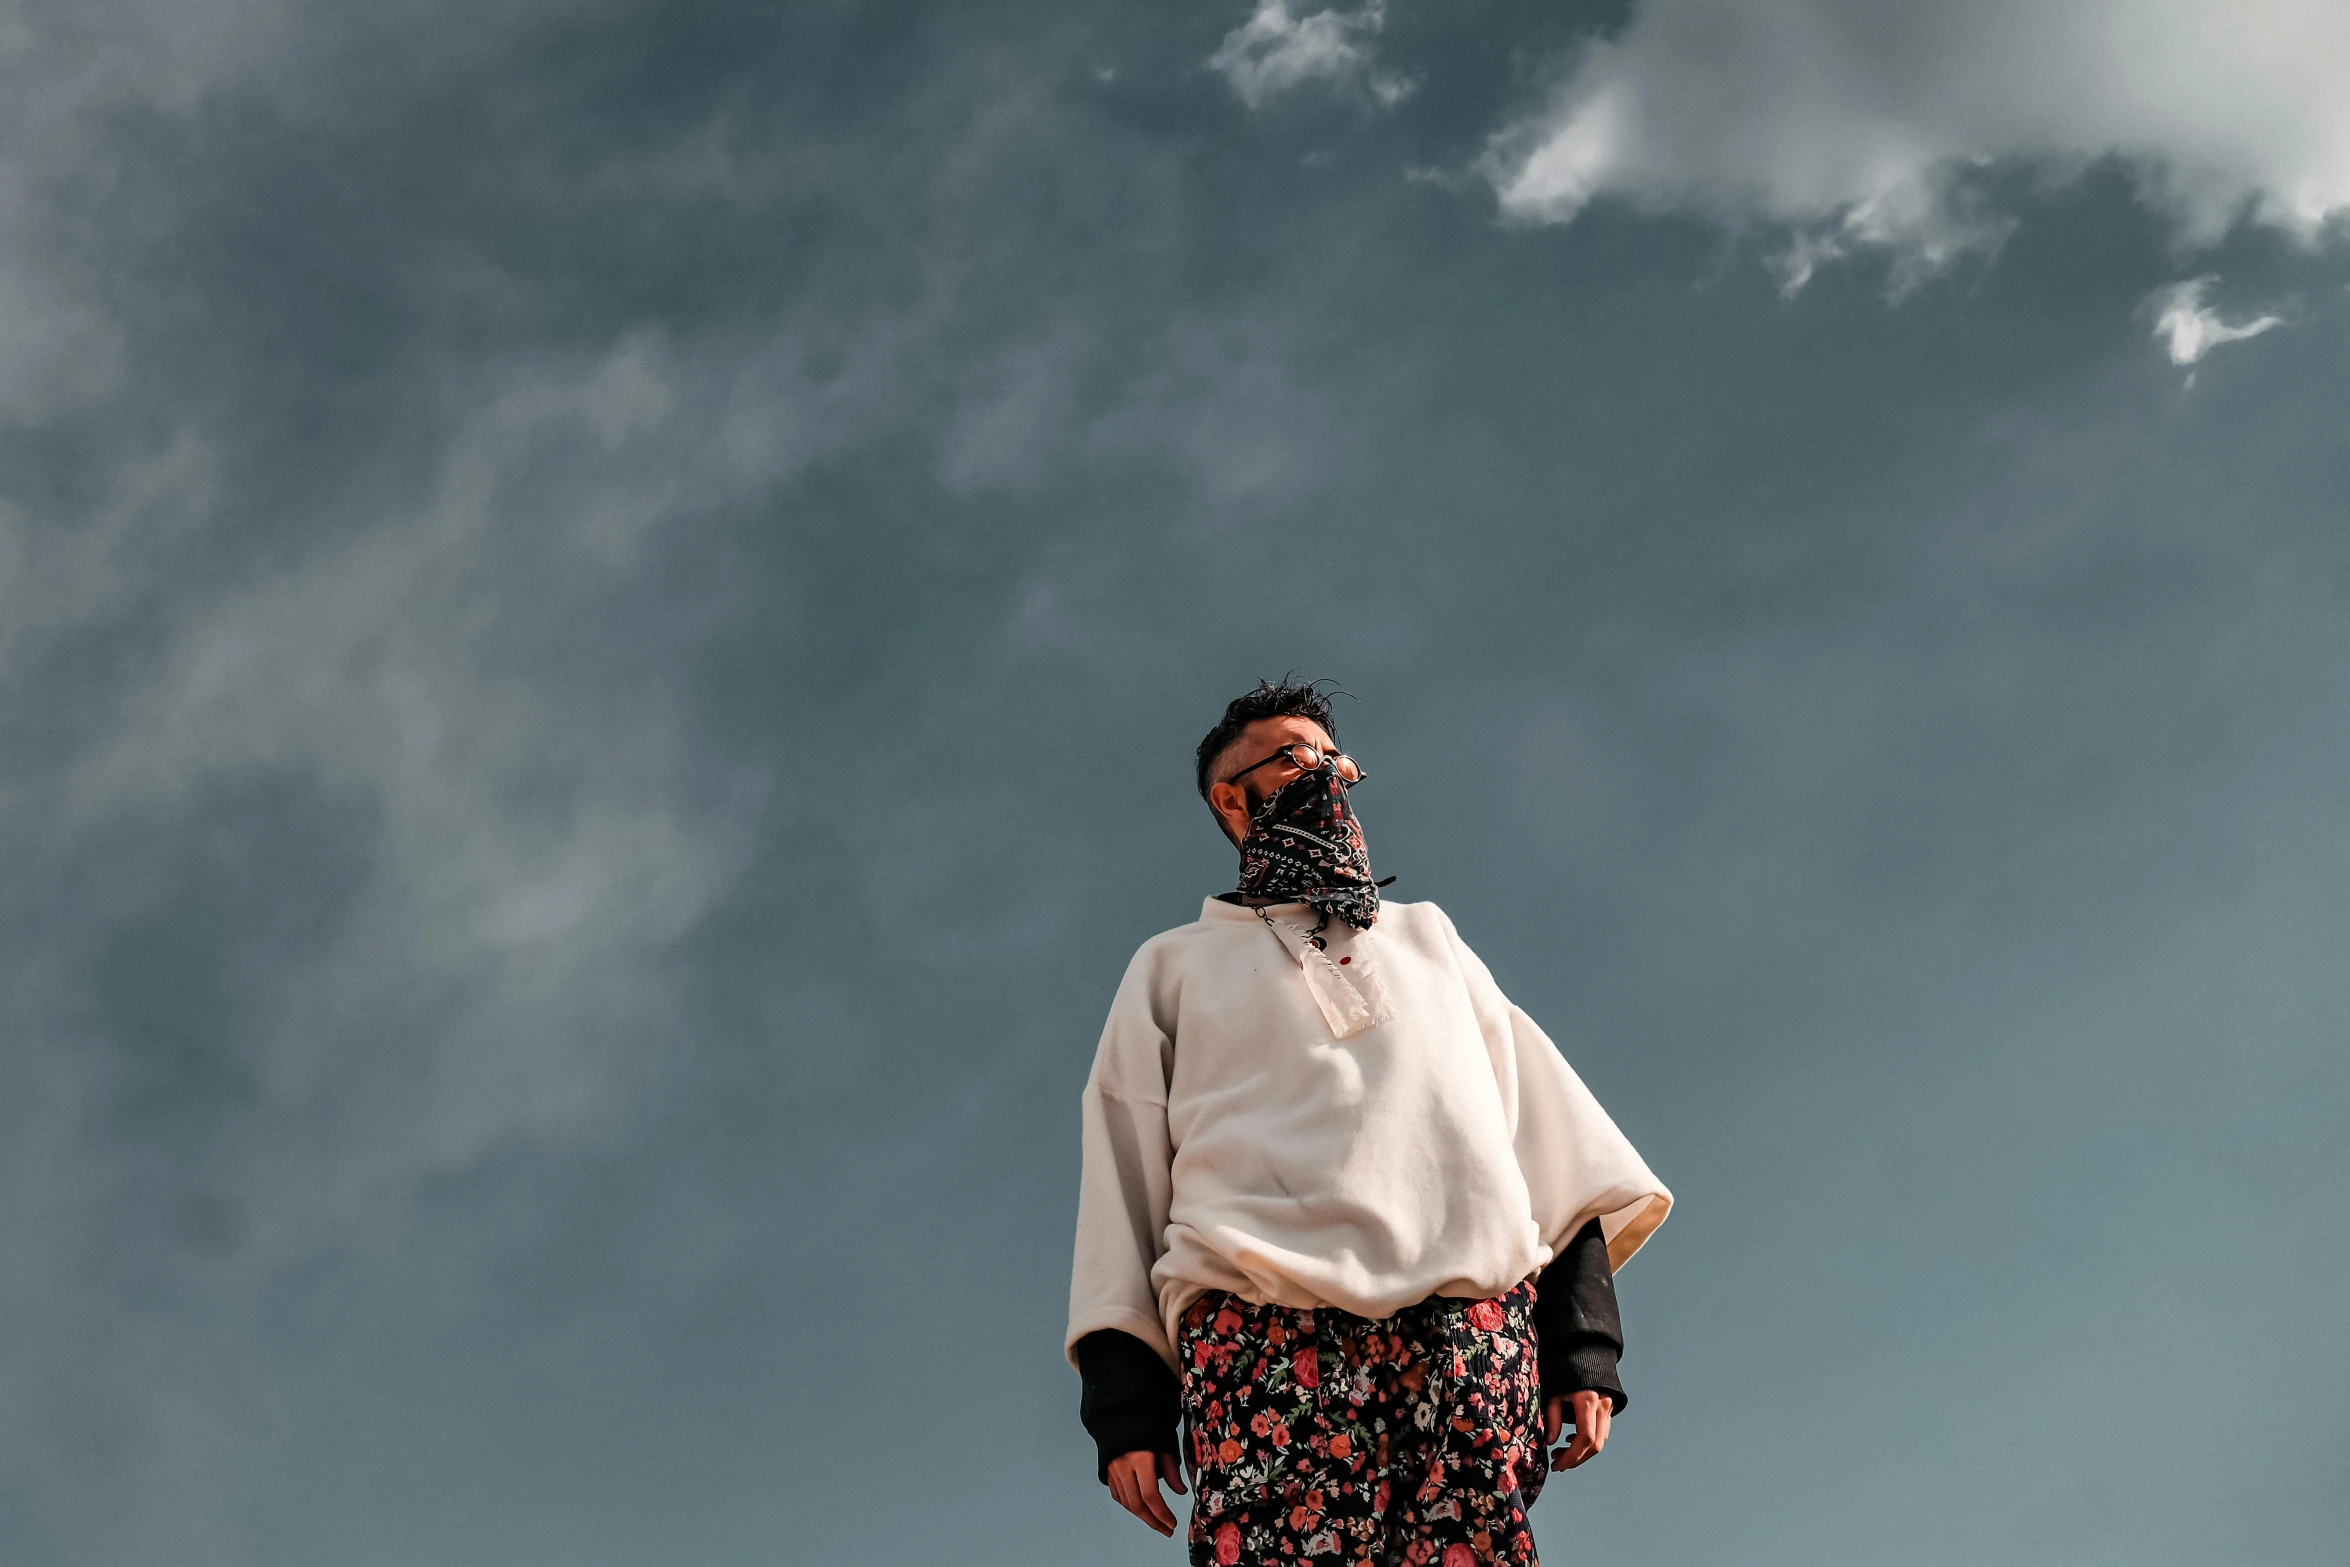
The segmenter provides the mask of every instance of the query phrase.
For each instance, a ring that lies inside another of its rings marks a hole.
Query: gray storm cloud
[[[39,844],[26,867],[60,875],[96,845],[200,818],[207,804],[282,779],[364,822],[366,870],[339,894],[330,924],[252,971],[214,1062],[235,1084],[198,1127],[190,1177],[213,1217],[190,1258],[203,1293],[234,1321],[269,1281],[326,1245],[390,1246],[421,1179],[469,1166],[510,1141],[556,1144],[610,1133],[653,1066],[645,1054],[676,1026],[676,999],[661,957],[740,870],[764,785],[748,776],[713,791],[685,779],[676,716],[660,688],[610,680],[584,701],[559,670],[636,564],[641,531],[772,477],[789,441],[763,440],[751,467],[729,426],[751,410],[693,408],[657,346],[639,338],[590,363],[519,370],[482,395],[445,448],[418,512],[369,519],[346,537],[215,592],[184,595],[146,573],[161,530],[200,528],[225,505],[202,434],[179,432],[157,456],[128,463],[83,551],[56,547],[56,519],[17,519],[6,544],[32,557],[18,590],[45,603],[26,634],[57,636],[147,607],[163,624],[137,675],[103,696],[109,720],[33,798],[16,801],[18,841]],[[87,1260],[39,1241],[101,1192],[120,1203],[138,1154],[111,1142],[58,1149],[40,1178],[15,1185],[17,1230],[52,1311],[137,1368],[116,1409],[80,1407],[120,1453],[93,1473],[43,1444],[43,1423],[88,1397],[33,1369],[11,1449],[40,1457],[77,1503],[76,1535],[123,1550],[220,1478],[176,1473],[179,1458],[217,1445],[174,1439],[171,1420],[233,1412],[191,1379],[218,1375],[219,1331],[122,1321],[119,1350]],[[56,996],[17,1022],[11,1066],[34,1090],[11,1098],[46,1126],[103,1123],[110,1084],[81,1078],[88,1022]],[[206,914],[201,887],[178,888],[169,862],[116,868],[93,894],[100,912],[126,922],[205,920],[250,918],[233,906]],[[149,927],[147,946],[101,982],[115,989],[179,983],[167,928]]]
[[[2191,367],[2214,348],[2255,338],[2283,324],[2280,315],[2265,314],[2234,322],[2225,321],[2204,298],[2217,276],[2207,275],[2166,286],[2148,297],[2147,306],[2154,314],[2154,334],[2162,340],[2171,363]]]
[[[1333,8],[1293,15],[1286,0],[1261,0],[1249,18],[1226,35],[1207,64],[1225,78],[1239,98],[1252,109],[1307,82],[1360,82],[1381,102],[1392,105],[1410,92],[1409,80],[1380,70],[1374,60],[1375,40],[1385,24],[1385,5],[1373,0],[1354,13]]]
[[[2007,228],[1966,186],[1971,170],[2007,159],[2059,180],[2100,159],[2120,159],[2187,246],[2213,243],[2242,215],[2313,240],[2350,204],[2350,114],[2338,89],[2338,62],[2350,53],[2350,17],[2338,9],[2274,0],[2220,8],[2168,0],[2066,0],[2062,3],[1890,7],[1867,0],[1803,0],[1760,8],[1717,0],[1649,0],[1619,35],[1593,43],[1556,86],[1548,106],[1498,132],[1485,162],[1504,213],[1533,222],[1566,221],[1602,195],[1645,208],[1780,222],[1796,232],[1786,265],[1796,287],[1818,260],[1856,246],[1890,250],[1917,276],[1998,245]]]

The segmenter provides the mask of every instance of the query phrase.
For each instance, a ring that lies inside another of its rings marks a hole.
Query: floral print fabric
[[[1496,1300],[1433,1298],[1377,1321],[1338,1311],[1254,1305],[1218,1290],[1192,1303],[1182,1321],[1183,1401],[1196,1484],[1189,1543],[1193,1567],[1292,1562],[1372,1567],[1477,1567],[1538,1562],[1526,1515],[1546,1475],[1529,1280]]]

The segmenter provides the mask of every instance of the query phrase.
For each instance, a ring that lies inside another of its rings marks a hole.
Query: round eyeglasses
[[[1302,742],[1281,747],[1266,757],[1232,775],[1226,782],[1233,783],[1257,769],[1279,761],[1288,761],[1303,773],[1317,772],[1327,765],[1343,785],[1350,787],[1362,781],[1366,776],[1352,758],[1341,753],[1326,752],[1311,744]]]

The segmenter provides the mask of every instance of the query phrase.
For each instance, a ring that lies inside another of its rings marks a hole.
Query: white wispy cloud
[[[1780,264],[1787,285],[1798,289],[1818,263],[1863,247],[1893,255],[1897,289],[1965,254],[1996,251],[2009,225],[1984,206],[1970,173],[1994,164],[2022,164],[2060,181],[2107,157],[2121,160],[2184,248],[2207,243],[2247,218],[2312,240],[2350,205],[2350,96],[2340,92],[2340,62],[2350,58],[2350,7],[2297,0],[2247,0],[2222,8],[2176,0],[1982,0],[1970,5],[1886,9],[1878,0],[1787,0],[1765,7],[1725,0],[1644,0],[1621,36],[1592,45],[1542,108],[1496,133],[1481,165],[1506,214],[1527,222],[1567,222],[1595,198],[1784,227],[1793,238]]]
[[[1286,0],[1261,0],[1247,21],[1229,31],[1207,64],[1225,77],[1237,95],[1252,109],[1303,83],[1320,79],[1338,83],[1358,79],[1381,104],[1393,104],[1409,94],[1413,84],[1406,78],[1378,68],[1369,43],[1384,26],[1384,0],[1373,0],[1351,14],[1332,9],[1294,17]]]
[[[2148,297],[2147,306],[2155,315],[2154,335],[2164,342],[2170,361],[2179,366],[2192,366],[2214,348],[2260,335],[2282,324],[2282,317],[2270,313],[2230,325],[2203,302],[2207,290],[2217,276],[2205,275],[2166,286]]]

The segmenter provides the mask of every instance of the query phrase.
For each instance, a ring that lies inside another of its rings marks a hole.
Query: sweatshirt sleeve
[[[1082,1100],[1082,1166],[1065,1353],[1078,1366],[1077,1344],[1089,1334],[1106,1329],[1131,1335],[1173,1369],[1178,1365],[1160,1316],[1152,1270],[1163,1251],[1171,1201],[1171,1145],[1164,1094],[1173,1042],[1154,1017],[1143,956],[1139,954],[1114,1002]]]
[[[1445,919],[1445,926],[1487,1041],[1517,1157],[1543,1243],[1557,1258],[1589,1220],[1600,1220],[1609,1267],[1618,1271],[1665,1220],[1674,1200],[1539,1025],[1501,992],[1490,972]]]
[[[1611,1269],[1620,1269],[1666,1219],[1674,1200],[1539,1026],[1514,1004],[1508,1011],[1518,1086],[1515,1146],[1545,1243],[1558,1254],[1587,1222],[1598,1219],[1605,1239],[1604,1253]]]

